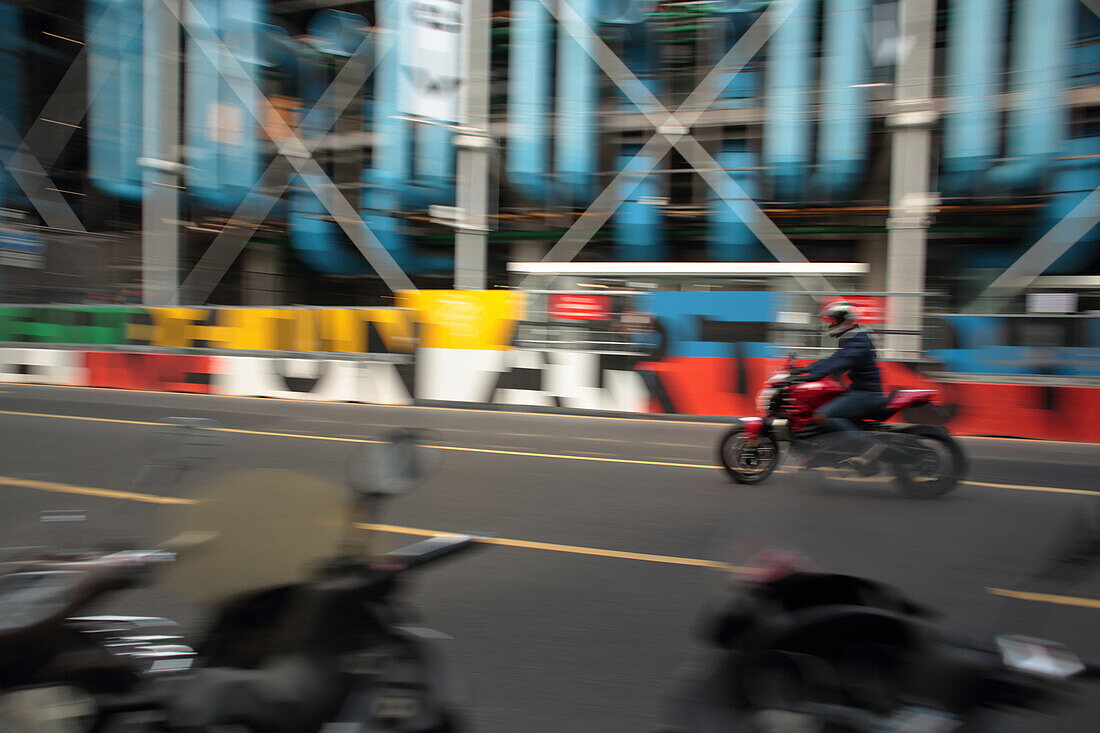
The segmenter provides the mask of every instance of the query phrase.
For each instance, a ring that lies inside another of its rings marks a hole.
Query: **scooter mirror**
[[[399,430],[385,436],[382,442],[367,444],[356,450],[348,464],[348,481],[352,488],[360,494],[368,497],[395,495],[406,492],[428,477],[438,462],[438,452],[421,444],[421,432],[410,430]]]

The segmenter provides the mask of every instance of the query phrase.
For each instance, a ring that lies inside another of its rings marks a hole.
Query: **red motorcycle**
[[[849,459],[866,450],[866,441],[855,444],[842,433],[824,433],[812,416],[815,410],[848,390],[844,385],[833,380],[801,382],[792,378],[797,368],[792,354],[783,368],[770,376],[756,401],[762,417],[741,418],[722,438],[719,444],[719,461],[733,481],[744,484],[760,483],[773,472],[780,460],[779,442],[789,442],[792,453],[801,457],[804,468],[843,468]],[[944,428],[937,424],[905,424],[884,422],[903,410],[907,417],[921,417],[915,408],[925,408],[935,419],[944,415],[937,390],[928,389],[895,390],[883,398],[880,407],[855,422],[859,429],[873,433],[873,438],[885,445],[876,461],[863,471],[863,475],[874,475],[888,469],[893,473],[902,494],[910,498],[936,498],[953,490],[966,473],[966,459],[960,446]]]

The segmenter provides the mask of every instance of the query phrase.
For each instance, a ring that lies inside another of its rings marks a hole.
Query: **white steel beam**
[[[1100,186],[1094,190],[1027,250],[989,286],[975,301],[971,309],[991,309],[1000,310],[1005,304],[1007,298],[1027,288],[1087,233],[1100,222]]]
[[[2,161],[4,168],[24,193],[32,205],[42,218],[47,227],[85,233],[85,228],[39,162],[19,137],[18,131],[5,116],[0,115],[0,139],[6,138],[18,142],[10,153],[4,157]]]

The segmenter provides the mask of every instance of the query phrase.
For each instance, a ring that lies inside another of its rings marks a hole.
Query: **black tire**
[[[902,433],[918,438],[922,444],[935,449],[939,464],[930,468],[925,460],[912,463],[897,462],[893,464],[899,490],[905,497],[915,499],[930,499],[940,497],[955,489],[960,481],[965,477],[967,470],[966,458],[960,446],[946,431],[932,426],[919,425],[903,429]]]
[[[738,428],[733,428],[722,437],[718,447],[718,459],[724,470],[735,483],[752,484],[760,483],[770,475],[779,462],[779,450],[776,442],[771,436],[760,436],[750,437]]]

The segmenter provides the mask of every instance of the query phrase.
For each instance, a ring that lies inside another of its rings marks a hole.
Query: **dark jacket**
[[[847,373],[851,390],[881,393],[882,387],[875,348],[869,333],[859,327],[841,336],[839,350],[832,355],[808,366],[808,375],[815,380],[822,379],[830,375]]]

